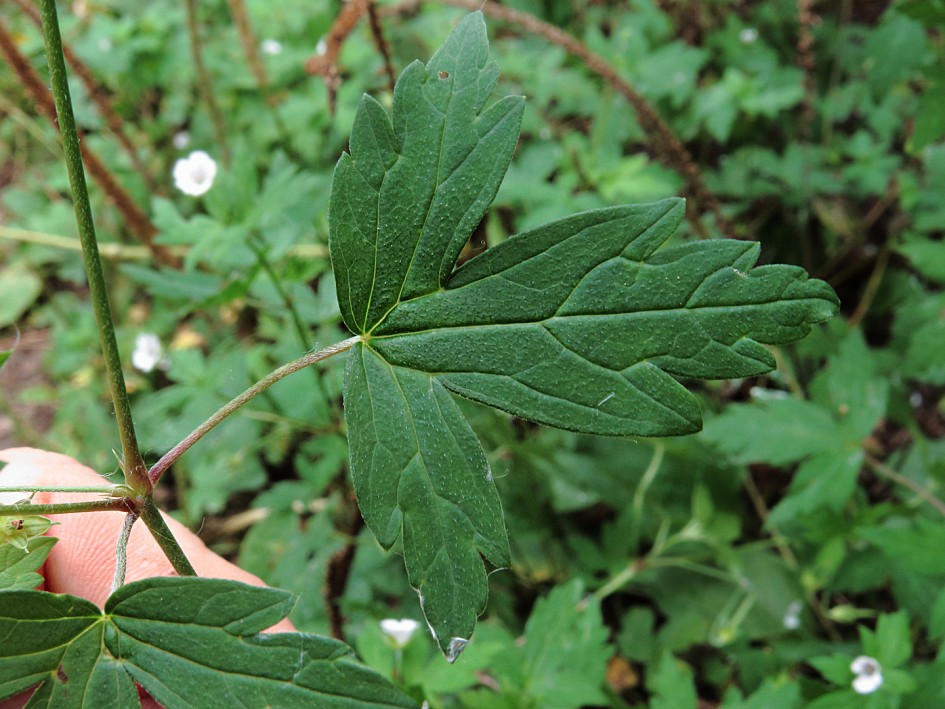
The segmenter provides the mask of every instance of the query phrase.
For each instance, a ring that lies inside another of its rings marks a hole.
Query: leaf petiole
[[[310,365],[346,351],[362,339],[359,335],[314,352],[309,353],[278,368],[240,394],[222,407],[162,457],[148,472],[152,485],[156,484],[167,469],[185,452],[205,435],[231,414],[283,378]]]
[[[64,503],[38,504],[22,504],[0,505],[0,516],[21,516],[62,514],[82,512],[127,511],[129,507],[128,499],[122,498],[114,499],[94,500]]]

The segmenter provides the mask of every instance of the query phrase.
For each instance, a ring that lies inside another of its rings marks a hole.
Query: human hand
[[[83,597],[102,607],[109,594],[114,575],[116,542],[126,513],[106,511],[47,516],[57,523],[47,533],[58,538],[39,573],[44,577],[43,590]],[[106,479],[67,456],[29,448],[14,448],[0,451],[0,460],[7,463],[0,471],[0,486],[100,486],[107,483]],[[174,519],[164,514],[165,521],[199,576],[234,580],[257,586],[265,586],[262,580],[227,561],[209,549],[195,534]],[[143,523],[139,522],[133,527],[127,546],[126,582],[157,576],[177,575],[170,563]],[[102,498],[92,493],[37,492],[31,499],[36,505]],[[14,709],[25,705],[33,691],[29,690],[0,703],[0,709]],[[266,632],[291,632],[295,626],[284,618]],[[24,493],[0,493],[0,503],[10,504],[24,498]],[[142,706],[146,709],[160,707],[155,701],[142,693]]]
[[[80,596],[102,607],[109,594],[114,574],[116,542],[126,513],[108,511],[49,515],[56,524],[47,533],[59,540],[53,547],[40,573],[45,579],[43,590]],[[0,486],[101,486],[109,482],[101,476],[67,456],[29,448],[14,448],[0,451],[0,459],[8,464],[0,470]],[[171,517],[164,515],[167,524],[199,576],[234,580],[264,587],[262,580],[229,562],[210,550],[195,534]],[[156,576],[176,576],[170,563],[143,523],[137,522],[132,530],[127,549],[126,583]],[[38,492],[31,501],[38,504],[70,502],[102,498],[94,494],[84,493]],[[0,503],[9,504],[24,498],[24,493],[0,493]],[[295,630],[291,623],[284,619],[271,628],[268,632],[283,632]]]

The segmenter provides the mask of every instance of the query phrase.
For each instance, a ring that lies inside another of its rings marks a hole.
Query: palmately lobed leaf
[[[466,263],[449,281],[445,289],[399,304],[376,330],[369,344],[391,363],[433,373],[451,391],[527,419],[562,428],[597,434],[659,436],[691,433],[701,428],[701,415],[695,398],[670,375],[713,379],[754,376],[774,369],[774,358],[763,345],[795,341],[836,311],[837,298],[825,282],[808,279],[802,268],[778,265],[753,268],[760,249],[752,242],[701,241],[656,251],[683,219],[684,201],[672,199],[648,205],[632,205],[586,212],[520,234]]]
[[[838,309],[831,287],[794,266],[756,266],[758,244],[711,240],[660,249],[680,224],[685,208],[682,199],[588,211],[516,235],[453,271],[456,258],[494,196],[512,157],[522,113],[522,98],[506,97],[484,107],[497,82],[481,12],[465,17],[426,67],[416,62],[403,73],[395,88],[392,120],[375,100],[364,97],[355,120],[349,149],[336,166],[330,205],[330,249],[340,308],[347,326],[363,338],[348,354],[344,395],[354,485],[366,524],[387,549],[401,537],[409,581],[417,589],[428,624],[449,660],[464,646],[487,599],[486,570],[480,555],[498,567],[508,565],[508,545],[499,502],[482,449],[447,390],[539,423],[595,434],[662,436],[690,433],[702,427],[698,403],[676,377],[725,378],[757,375],[772,370],[776,362],[765,346],[795,341]]]
[[[364,95],[355,119],[348,154],[343,155],[335,170],[329,213],[331,256],[341,311],[347,326],[355,333],[368,333],[399,300],[438,289],[451,272],[458,254],[494,197],[509,164],[518,137],[523,108],[523,98],[508,96],[484,108],[497,82],[498,66],[490,60],[484,20],[478,12],[464,19],[426,66],[416,61],[402,73],[394,91],[393,120],[373,98]]]
[[[443,651],[448,653],[451,643],[468,640],[487,599],[486,573],[480,553],[496,566],[509,566],[509,550],[501,506],[482,448],[449,392],[434,377],[418,371],[390,365],[368,347],[358,343],[349,355],[345,384],[345,401],[353,482],[364,519],[386,549],[403,533],[404,554],[410,583],[419,593],[421,606]]]
[[[0,699],[39,684],[29,706],[70,707],[138,707],[136,682],[165,707],[314,706],[330,708],[416,707],[414,703],[380,675],[350,660],[350,648],[338,641],[301,633],[259,634],[285,616],[294,601],[287,592],[229,581],[193,578],[152,578],[123,586],[107,600],[104,612],[84,599],[34,591],[0,591],[0,636],[6,640],[0,648]]]

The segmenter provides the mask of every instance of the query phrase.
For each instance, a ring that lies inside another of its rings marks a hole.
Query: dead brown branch
[[[158,231],[127,192],[115,179],[110,171],[83,140],[81,147],[83,162],[90,175],[102,189],[121,214],[129,230],[143,242],[159,262],[172,265],[176,260],[164,248],[154,243],[154,236]],[[19,78],[23,87],[34,102],[38,112],[45,116],[54,126],[58,125],[54,103],[49,90],[27,59],[19,50],[11,34],[4,23],[0,20],[0,53]],[[84,135],[80,129],[80,139]]]

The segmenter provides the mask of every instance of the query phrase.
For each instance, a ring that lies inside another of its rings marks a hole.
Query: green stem
[[[74,201],[74,207],[89,285],[122,445],[123,465],[127,483],[140,494],[146,494],[151,488],[145,465],[139,451],[121,365],[92,216],[78,136],[74,118],[64,61],[55,0],[40,0],[41,15],[52,89],[63,145],[65,159]]]
[[[175,570],[181,576],[196,576],[196,572],[184,554],[153,500],[151,495],[142,500],[138,509],[138,513],[155,540],[162,549]]]
[[[661,466],[665,452],[665,446],[660,443],[655,443],[652,457],[634,493],[632,502],[633,510],[633,516],[630,534],[630,540],[629,549],[638,550],[641,523],[644,510],[645,497]]]
[[[16,516],[47,515],[86,512],[119,511],[127,511],[129,508],[127,499],[122,498],[118,499],[98,500],[65,503],[0,505],[0,516]]]
[[[361,336],[355,336],[313,353],[309,353],[275,370],[226,404],[180,442],[159,460],[148,472],[153,485],[157,483],[166,470],[186,451],[222,421],[245,404],[283,378],[310,365],[345,351],[361,340]]]
[[[138,514],[134,512],[129,511],[124,520],[122,528],[119,535],[116,548],[116,563],[114,576],[110,594],[115,592],[124,584],[125,580],[127,564],[127,546],[134,523],[138,518]]]
[[[259,242],[259,238],[254,232],[250,239],[249,244],[255,255],[260,266],[269,278],[282,301],[292,320],[294,328],[300,343],[306,350],[310,350],[312,346],[307,329],[302,321],[295,303],[283,286],[281,281],[275,273],[265,253],[264,245]]]
[[[254,232],[250,237],[249,244],[255,255],[260,266],[267,275],[289,314],[297,337],[301,345],[306,351],[310,351],[313,347],[311,339],[298,311],[296,304],[283,285],[281,279],[279,279],[266,255],[264,245]],[[321,380],[315,370],[311,371],[316,392],[324,399]]]
[[[940,514],[945,515],[945,503],[930,491],[918,483],[899,473],[895,470],[872,456],[866,455],[866,461],[869,467],[876,473],[908,489],[937,510]]]
[[[28,492],[32,493],[43,492],[86,493],[99,493],[111,497],[124,497],[133,494],[133,491],[128,487],[120,485],[112,485],[110,486],[53,486],[49,487],[27,486],[6,486],[0,487],[0,494],[12,492]]]

